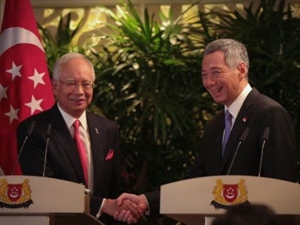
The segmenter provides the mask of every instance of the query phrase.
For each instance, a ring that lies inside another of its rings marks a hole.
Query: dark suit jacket
[[[263,138],[266,127],[269,127],[269,136],[264,149],[262,164],[261,176],[285,180],[295,182],[297,181],[296,143],[293,123],[288,113],[283,107],[273,100],[266,96],[261,94],[254,88],[246,98],[237,116],[229,138],[227,144],[223,158],[221,157],[223,132],[225,126],[224,117],[224,109],[215,117],[208,124],[205,131],[200,149],[199,156],[191,172],[187,178],[191,178],[216,175],[223,175],[227,174],[235,152],[244,129],[249,128],[245,141],[241,144],[229,174],[232,175],[243,175],[258,176]],[[146,194],[150,207],[150,211],[156,214],[159,207],[159,190],[158,192]]]
[[[35,125],[31,134],[28,139],[20,156],[20,164],[24,175],[36,175],[41,176],[43,172],[47,127],[51,122],[52,128],[49,142],[45,176],[69,181],[79,183],[84,183],[84,177],[79,155],[74,141],[56,104],[52,108],[31,117],[20,123],[17,130],[18,149],[19,149],[25,137],[27,130],[30,125],[31,121],[35,121]],[[94,193],[91,197],[90,211],[92,215],[96,215],[104,198],[116,198],[121,192],[121,158],[119,136],[116,123],[113,122],[103,117],[87,112],[87,121],[91,143],[91,152],[93,161],[94,183]],[[108,160],[104,160],[111,149],[114,150],[113,158]],[[102,215],[102,219],[107,223],[106,215]]]

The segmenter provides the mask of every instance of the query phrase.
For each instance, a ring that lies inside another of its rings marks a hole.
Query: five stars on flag
[[[34,114],[36,110],[39,111],[43,111],[41,104],[43,100],[44,99],[36,99],[34,95],[32,94],[30,102],[24,103],[24,105],[30,108],[31,113],[30,115]],[[45,72],[39,73],[35,67],[34,72],[35,73],[31,76],[23,76],[33,81],[33,85],[34,89],[40,84],[45,85],[43,78],[45,74]],[[18,77],[22,78],[23,77],[21,72],[20,71],[23,65],[16,65],[14,61],[13,63],[12,61],[11,68],[6,70],[6,71],[9,75],[10,73],[12,78],[12,82],[14,82],[15,78]],[[11,124],[13,120],[19,120],[18,113],[20,110],[20,108],[14,108],[12,104],[14,103],[12,101],[10,104],[9,111],[4,113],[4,115],[8,116]],[[4,98],[8,98],[7,93],[9,86],[5,87],[0,83],[0,101]],[[32,88],[28,88],[29,91]],[[12,85],[14,84],[9,84]]]

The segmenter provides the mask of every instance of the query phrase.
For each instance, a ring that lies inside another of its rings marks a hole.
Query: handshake
[[[137,223],[137,222],[143,215],[145,211],[149,208],[148,206],[148,202],[144,194],[138,195],[126,193],[122,193],[117,199],[106,199],[104,203],[102,208],[102,212],[112,216],[115,220],[123,222],[125,222],[128,224],[132,224]]]

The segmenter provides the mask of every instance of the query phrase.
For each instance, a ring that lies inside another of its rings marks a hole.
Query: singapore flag
[[[10,175],[12,171],[17,158],[17,153],[16,130],[18,124],[23,120],[32,115],[40,112],[51,107],[54,103],[54,98],[50,81],[50,77],[48,72],[45,53],[41,41],[32,7],[29,0],[6,0],[0,36],[0,165],[6,175]],[[13,174],[21,174],[19,164]]]

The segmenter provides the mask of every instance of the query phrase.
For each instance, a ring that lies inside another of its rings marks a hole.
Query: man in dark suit
[[[269,177],[293,182],[297,181],[296,147],[296,143],[293,123],[287,111],[279,104],[270,98],[260,93],[249,85],[248,80],[249,60],[246,48],[243,44],[231,39],[219,39],[208,44],[205,49],[202,65],[202,78],[203,84],[214,100],[216,102],[224,105],[224,109],[209,122],[205,130],[198,158],[188,178],[218,175],[245,175]],[[143,210],[150,209],[151,214],[159,214],[159,200],[160,192],[146,193],[138,196],[124,193],[119,199],[119,205],[125,199],[130,199],[138,204]],[[229,137],[226,142],[225,121],[225,114],[229,114]],[[124,211],[115,214],[115,219],[122,220]],[[264,152],[261,151],[264,144]]]
[[[93,65],[82,55],[78,53],[68,53],[57,60],[54,66],[53,73],[53,91],[57,98],[57,103],[50,109],[33,116],[20,123],[17,130],[17,137],[19,150],[25,138],[28,129],[33,121],[35,125],[20,155],[20,164],[24,175],[34,175],[51,177],[84,184],[91,194],[90,211],[92,215],[96,216],[106,223],[110,223],[114,211],[118,209],[115,198],[121,193],[121,160],[120,143],[118,129],[116,123],[105,118],[87,111],[86,110],[92,99],[95,76]],[[80,156],[77,145],[73,139],[74,129],[73,124],[77,119],[79,122],[79,133],[85,164],[82,165]],[[47,137],[49,142],[46,161],[44,160]],[[130,221],[135,221],[130,216]],[[126,207],[130,207],[128,203]]]

